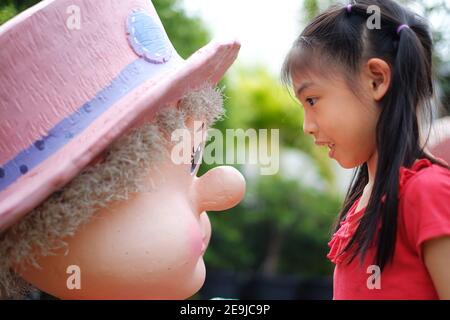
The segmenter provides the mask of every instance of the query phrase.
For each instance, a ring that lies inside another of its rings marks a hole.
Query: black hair
[[[322,71],[321,75],[329,76],[338,70],[343,75],[351,89],[358,88],[356,78],[365,62],[371,58],[380,58],[387,62],[391,69],[391,85],[385,95],[379,102],[380,113],[376,129],[376,145],[378,153],[377,170],[370,199],[353,237],[343,251],[354,250],[349,263],[359,254],[362,263],[369,248],[376,245],[375,263],[382,269],[393,260],[397,232],[399,172],[400,166],[411,167],[418,158],[425,158],[450,170],[448,165],[439,161],[425,151],[426,140],[421,142],[422,116],[429,115],[429,124],[432,117],[432,100],[434,96],[432,64],[432,40],[428,25],[424,19],[406,8],[391,0],[356,0],[350,5],[334,5],[313,19],[295,41],[285,60],[282,69],[282,77],[285,84],[291,85],[293,72]],[[353,204],[362,194],[365,186],[368,182],[368,170],[366,162],[355,170],[334,230],[338,230],[340,224]],[[372,14],[372,5],[379,7],[380,17],[379,28],[370,28],[368,19]],[[403,23],[410,27],[399,28]]]

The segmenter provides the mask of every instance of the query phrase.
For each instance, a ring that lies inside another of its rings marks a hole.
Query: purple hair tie
[[[406,28],[410,28],[409,25],[405,24],[400,25],[397,29],[397,33],[398,35],[401,31],[402,30]]]
[[[351,13],[352,4],[348,4],[346,7],[347,13]]]

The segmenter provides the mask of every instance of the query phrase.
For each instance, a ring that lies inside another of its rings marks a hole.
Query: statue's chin
[[[125,299],[154,300],[158,299],[163,300],[181,300],[189,298],[197,293],[203,285],[205,280],[205,264],[201,256],[194,268],[189,270],[178,270],[172,273],[168,272],[158,275],[150,273],[152,278],[158,278],[158,282],[145,280],[146,275],[134,275],[130,282],[126,282],[126,278],[108,277],[102,276],[101,281],[94,285],[84,285],[81,282],[81,289],[75,289],[70,290],[56,284],[42,281],[42,270],[38,271],[30,267],[25,272],[18,272],[24,279],[37,288],[51,295],[61,299]],[[142,281],[136,281],[137,277],[141,277]]]

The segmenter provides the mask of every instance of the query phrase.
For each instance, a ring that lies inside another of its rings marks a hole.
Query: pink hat
[[[69,182],[107,147],[131,128],[150,120],[159,109],[182,98],[189,91],[197,89],[206,83],[212,85],[217,83],[236,58],[241,45],[236,41],[212,42],[199,50],[185,61],[177,54],[166,34],[152,3],[147,0],[45,0],[17,16],[0,27],[0,174],[0,232],[12,225],[41,203],[51,194]]]

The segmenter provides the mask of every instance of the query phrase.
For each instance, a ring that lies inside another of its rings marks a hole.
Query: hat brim
[[[8,228],[41,203],[50,195],[69,182],[114,141],[125,133],[131,128],[151,120],[160,109],[180,99],[189,91],[198,89],[206,84],[215,85],[221,78],[236,58],[241,44],[235,40],[228,41],[213,41],[199,50],[186,60],[179,59],[168,71],[143,83],[116,102],[96,119],[91,124],[62,147],[42,162],[22,176],[0,193],[0,232]]]

